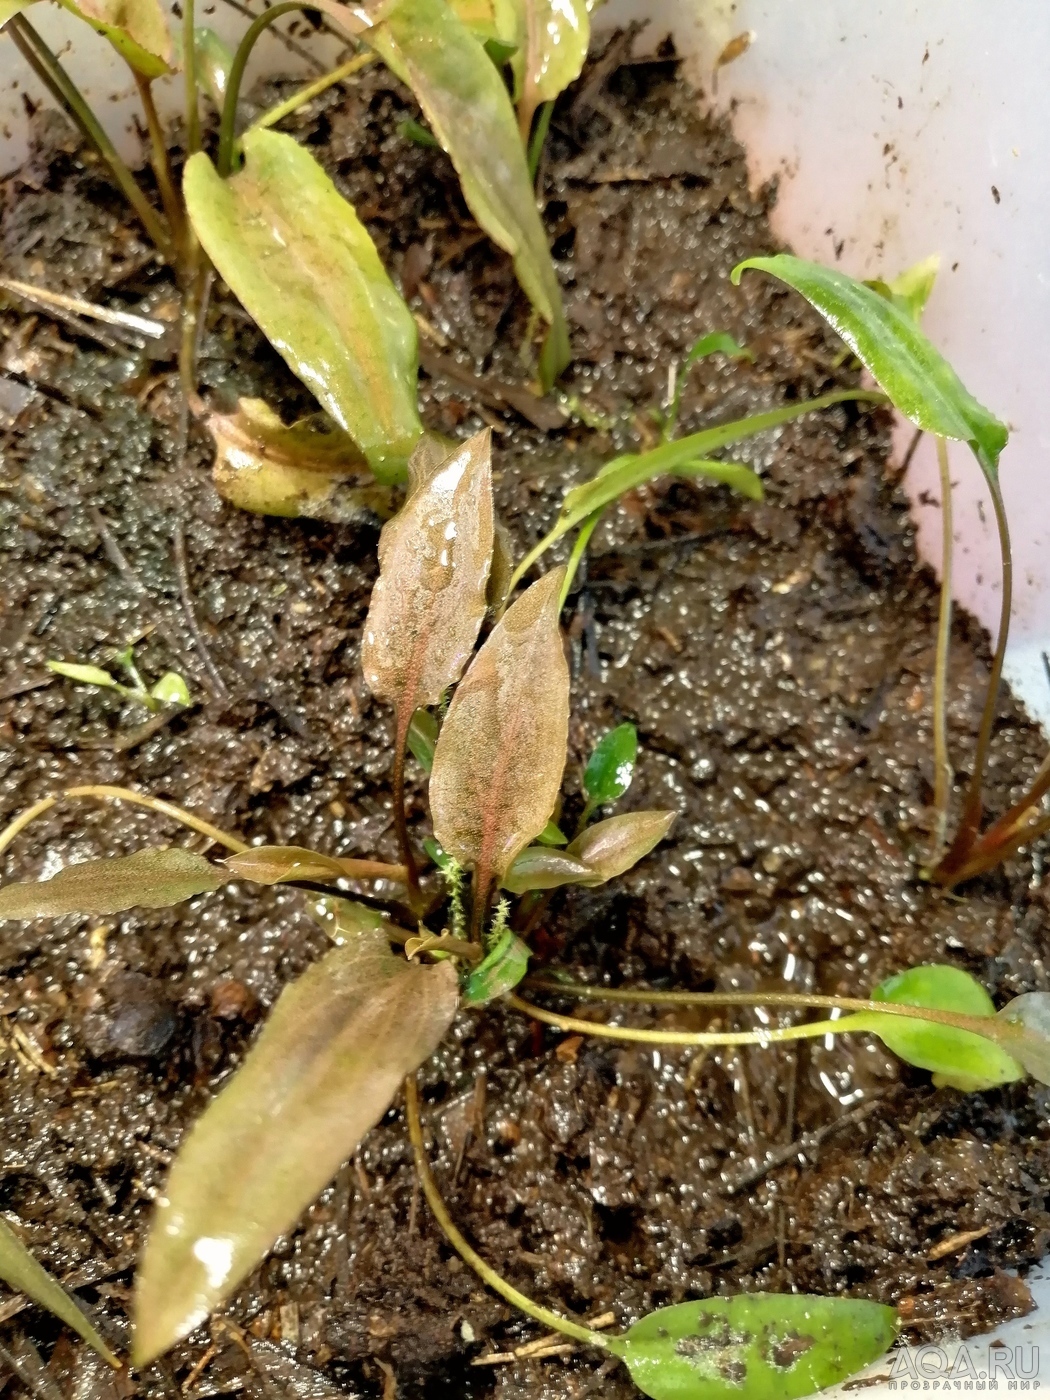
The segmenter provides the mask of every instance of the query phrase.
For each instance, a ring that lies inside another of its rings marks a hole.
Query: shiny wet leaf
[[[576,857],[546,845],[534,845],[528,847],[519,854],[502,880],[502,887],[512,893],[519,895],[530,891],[552,889],[571,884],[586,884],[592,879],[593,873],[590,867]]]
[[[199,81],[203,85],[216,109],[221,111],[224,101],[234,55],[215,31],[208,27],[201,26],[194,29],[196,69]]]
[[[569,361],[570,352],[562,299],[509,93],[480,40],[443,0],[389,0],[375,12],[376,25],[363,35],[400,79],[412,89],[437,140],[455,165],[467,204],[483,230],[512,257],[519,283],[550,328],[541,361],[541,378],[548,389]]]
[[[221,179],[205,153],[194,154],[185,167],[184,190],[189,215],[202,245],[225,281],[289,365],[361,451],[376,477],[385,482],[403,480],[407,460],[422,431],[416,407],[417,339],[415,321],[383,267],[370,235],[314,157],[291,137],[267,130],[248,130],[242,139],[245,167],[227,180]]]
[[[294,846],[260,846],[224,859],[224,863],[233,875],[264,885],[272,885],[292,880],[327,881],[345,877],[347,872],[341,860],[308,849]]]
[[[313,518],[341,524],[373,516],[385,521],[393,512],[392,491],[375,480],[353,438],[318,414],[287,427],[263,400],[242,398],[234,414],[212,413],[205,420],[217,446],[212,475],[218,493],[236,507],[265,515]]]
[[[634,1324],[624,1336],[607,1338],[608,1349],[625,1361],[638,1388],[653,1400],[794,1400],[844,1380],[873,1362],[891,1347],[897,1334],[897,1314],[893,1308],[859,1299],[754,1293],[678,1304],[657,1310]]]
[[[964,441],[970,445],[986,474],[996,476],[1000,455],[1008,439],[1008,428],[970,394],[949,364],[918,327],[912,315],[871,288],[841,272],[785,254],[747,259],[733,268],[732,281],[738,283],[743,272],[751,268],[771,274],[804,296],[823,316],[875,378],[899,410],[917,426],[942,437]]]
[[[114,1367],[119,1365],[118,1360],[74,1300],[58,1282],[39,1264],[7,1223],[0,1218],[0,1278],[12,1289],[23,1294],[64,1322]]]
[[[624,723],[607,732],[594,748],[586,766],[583,778],[583,786],[589,805],[595,807],[614,802],[626,793],[632,781],[637,753],[637,730],[633,724]]]
[[[515,92],[520,104],[522,133],[528,134],[536,108],[543,102],[552,101],[579,76],[586,58],[590,37],[590,10],[594,5],[586,0],[497,0],[496,12],[500,38],[514,49],[510,62],[515,81]]]
[[[559,594],[565,571],[560,569],[544,576],[513,603],[481,648],[456,691],[438,739],[430,785],[430,799],[435,834],[443,849],[465,866],[474,867],[480,887],[486,888],[492,874],[501,880],[520,851],[544,829],[557,800],[566,755],[569,705],[569,678],[559,625]]]
[[[995,1042],[972,1032],[931,1022],[859,1012],[869,1030],[874,1030],[893,1053],[908,1063],[933,1072],[935,1084],[955,1087],[965,1091],[977,1091],[1024,1077],[1024,1067]],[[946,964],[915,967],[889,978],[873,990],[871,999],[956,1012],[965,1015],[990,1018],[992,1035],[997,1029],[994,1006],[985,988],[967,972]]]
[[[396,707],[399,731],[406,732],[414,711],[439,701],[449,686],[458,680],[470,657],[488,607],[487,588],[493,549],[493,519],[490,433],[487,429],[459,447],[411,491],[401,511],[383,529],[379,543],[380,576],[374,587],[362,635],[361,666],[372,693]]]
[[[676,817],[676,812],[655,810],[625,813],[597,823],[589,827],[567,847],[565,854],[583,863],[590,872],[590,878],[581,882],[590,885],[602,884],[626,872],[652,851],[668,833]]]
[[[996,1018],[1002,1031],[1004,1046],[1024,1067],[1028,1074],[1043,1084],[1050,1084],[1050,992],[1023,993],[1014,998],[999,1011]]]
[[[386,925],[380,916],[348,901],[329,901],[326,915],[342,942],[284,991],[242,1065],[207,1108],[182,1145],[159,1203],[136,1284],[134,1355],[140,1365],[161,1353],[200,1323],[264,1257],[278,1235],[289,1230],[388,1107],[404,1078],[433,1052],[455,1014],[458,992],[453,965],[413,966],[390,952]]]
[[[229,881],[228,873],[192,851],[175,847],[143,849],[129,856],[92,860],[68,866],[46,881],[9,884],[0,889],[0,919],[22,920],[76,914],[105,915],[136,907],[163,908],[216,889]]]
[[[498,998],[514,988],[527,973],[530,953],[527,944],[510,929],[504,929],[484,959],[469,974],[463,988],[462,1001],[465,1006],[480,1006]]]

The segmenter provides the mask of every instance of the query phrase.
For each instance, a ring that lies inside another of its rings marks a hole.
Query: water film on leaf
[[[589,807],[602,806],[616,801],[626,793],[632,781],[637,753],[637,730],[633,724],[623,723],[606,733],[594,748],[586,766],[583,778],[583,786]]]

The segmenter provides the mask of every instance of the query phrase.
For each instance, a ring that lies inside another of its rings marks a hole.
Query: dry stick
[[[936,442],[941,491],[942,527],[942,569],[933,700],[933,727],[935,782],[934,803],[936,824],[931,864],[935,864],[940,858],[945,846],[949,804],[954,775],[948,750],[947,731],[947,686],[952,620],[952,579],[953,533],[952,489],[946,440],[938,435]]]
[[[521,1293],[486,1263],[469,1244],[452,1221],[430,1169],[426,1154],[420,1117],[418,1093],[415,1076],[407,1078],[404,1085],[406,1117],[417,1174],[430,1209],[449,1242],[461,1257],[489,1287],[518,1309],[553,1331],[566,1335],[584,1344],[607,1350],[606,1342],[600,1334],[554,1313]]]
[[[285,100],[271,108],[249,127],[250,132],[272,127],[327,90],[377,60],[377,55],[372,52],[360,53],[335,69],[300,89]]]
[[[8,22],[7,29],[26,61],[59,104],[67,109],[80,130],[96,149],[141,221],[151,239],[164,258],[170,260],[174,251],[170,235],[80,92],[61,66],[56,57],[24,15],[16,15]]]
[[[229,696],[229,691],[211,656],[196,616],[189,578],[184,530],[181,522],[177,522],[174,531],[174,558],[183,612],[197,650],[216,688],[218,695],[223,698]]]

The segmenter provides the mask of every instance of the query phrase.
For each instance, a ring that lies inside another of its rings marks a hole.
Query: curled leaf
[[[433,132],[457,169],[465,200],[480,225],[513,259],[518,280],[535,308],[551,326],[541,361],[541,376],[547,389],[568,363],[570,352],[562,299],[510,99],[500,75],[479,40],[443,0],[388,0],[375,14],[376,25],[363,35],[397,76],[413,90]]]
[[[667,834],[676,817],[676,812],[655,810],[625,813],[590,826],[567,847],[566,855],[582,862],[592,874],[583,884],[594,885],[605,883],[630,869],[653,849]]]
[[[178,847],[141,850],[129,856],[94,860],[70,865],[46,881],[10,884],[0,889],[0,919],[22,920],[76,914],[105,915],[135,907],[163,908],[217,888],[228,882],[228,874],[198,854]]]
[[[637,753],[637,730],[633,724],[623,723],[606,733],[594,748],[586,766],[582,783],[590,807],[597,807],[612,803],[625,794],[632,780]]]
[[[967,1092],[981,1090],[1024,1077],[1024,1067],[993,1040],[944,1024],[858,1012],[867,1029],[875,1031],[892,1052],[908,1063],[933,1072],[934,1084],[951,1086]],[[997,1030],[994,1006],[985,988],[969,974],[948,964],[916,967],[884,980],[872,993],[872,1000],[951,1011],[966,1015],[989,1018],[991,1035]]]
[[[470,656],[487,609],[487,586],[493,551],[493,521],[490,432],[486,429],[461,446],[412,491],[400,513],[384,527],[379,544],[380,576],[373,589],[361,645],[361,663],[365,678],[374,695],[393,704],[397,712],[399,733],[407,731],[414,710],[436,702],[460,676]]]
[[[75,1301],[57,1281],[37,1262],[7,1223],[0,1218],[0,1278],[12,1289],[25,1295],[67,1324],[112,1366],[118,1367],[120,1363]]]
[[[443,849],[465,866],[474,867],[479,890],[486,891],[492,874],[501,880],[520,851],[544,829],[557,798],[564,766],[568,734],[569,678],[558,621],[563,568],[545,575],[514,602],[483,645],[456,691],[438,739],[430,785],[430,798],[435,834]]]
[[[462,998],[464,1006],[478,1006],[486,1004],[513,989],[526,974],[530,955],[528,945],[509,928],[505,928],[481,963],[471,971],[464,986]]]
[[[737,285],[744,270],[753,269],[770,273],[804,296],[821,314],[867,368],[901,412],[917,426],[939,436],[968,442],[986,473],[995,476],[1000,455],[1008,440],[1008,429],[969,393],[950,365],[923,334],[910,312],[844,273],[785,254],[747,259],[733,268],[732,281]]]
[[[199,152],[188,160],[183,181],[187,208],[196,233],[216,268],[277,350],[338,424],[354,440],[380,482],[402,481],[409,456],[422,431],[416,407],[417,339],[415,321],[382,265],[370,235],[313,156],[290,136],[255,128],[242,136],[245,166],[227,180],[221,179],[206,154]]]
[[[414,966],[391,954],[383,918],[359,905],[333,900],[326,910],[343,941],[283,992],[246,1059],[194,1126],[180,1149],[158,1207],[136,1284],[134,1356],[142,1366],[197,1326],[262,1259],[278,1235],[289,1229],[386,1110],[404,1078],[432,1053],[454,1016],[458,982],[452,965]]]
[[[1042,1084],[1050,1084],[1050,994],[1043,992],[1034,992],[1018,995],[999,1011],[996,1018],[1001,1028],[1001,1040],[1028,1073]]]
[[[897,1336],[897,1315],[894,1308],[860,1299],[755,1293],[678,1304],[660,1309],[640,1319],[622,1337],[607,1337],[605,1345],[625,1362],[638,1389],[654,1400],[796,1400],[847,1378],[887,1352]]]
[[[370,513],[387,520],[394,511],[390,489],[378,484],[348,432],[318,423],[319,414],[287,427],[263,400],[243,398],[233,414],[211,413],[205,422],[217,445],[212,477],[220,496],[239,508],[266,515],[311,518],[344,524]]]

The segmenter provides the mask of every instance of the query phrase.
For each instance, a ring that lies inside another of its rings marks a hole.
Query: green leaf
[[[413,119],[407,118],[399,122],[397,128],[398,134],[415,144],[428,148],[440,149],[440,144],[429,129]]]
[[[281,355],[363,453],[380,482],[403,481],[407,460],[422,431],[416,407],[417,335],[414,319],[385,271],[367,231],[315,159],[290,136],[255,128],[243,136],[244,168],[224,182],[206,155],[198,151],[187,163],[183,184],[187,208],[197,235],[216,268]]]
[[[880,1017],[875,1013],[858,1013],[868,1030],[874,1030],[893,1053],[910,1064],[933,1072],[935,1085],[956,1087],[969,1093],[1024,1077],[1024,1068],[993,1041],[975,1033],[940,1024],[897,1017]],[[969,1016],[986,1017],[993,1021],[992,1034],[997,1030],[994,1006],[986,990],[969,974],[948,964],[915,967],[887,979],[872,991],[872,1000],[952,1011]],[[839,1023],[844,1027],[855,1018],[849,1017]]]
[[[550,325],[540,367],[544,388],[548,390],[571,358],[561,295],[510,99],[500,75],[479,40],[442,0],[390,0],[377,11],[375,27],[363,34],[397,76],[412,89],[434,133],[457,169],[466,203],[485,232],[513,258],[518,279],[533,305]]]
[[[4,26],[9,20],[27,8],[29,4],[34,3],[36,0],[0,0],[0,29]]]
[[[125,690],[107,671],[94,666],[60,662],[48,660],[46,664],[48,669],[56,674],[83,684],[101,688]]]
[[[345,939],[283,992],[244,1061],[195,1124],[180,1149],[158,1207],[136,1283],[134,1358],[143,1366],[193,1329],[260,1263],[278,1235],[289,1230],[388,1107],[405,1078],[434,1051],[454,1016],[457,1003],[457,978],[452,964],[412,965],[389,951],[388,927],[378,914],[346,901],[326,901],[323,916],[333,937]]]
[[[165,673],[154,685],[150,691],[151,697],[166,706],[179,707],[185,707],[191,703],[191,696],[185,679],[178,673],[170,671]]]
[[[394,510],[391,488],[378,484],[349,433],[334,427],[325,414],[314,414],[287,427],[263,399],[241,398],[234,413],[210,413],[205,421],[217,447],[212,470],[214,483],[220,495],[238,508],[280,517],[321,519],[335,523],[348,523],[368,514],[387,520]]]
[[[592,876],[591,868],[574,856],[544,845],[533,845],[520,852],[501,881],[502,887],[519,896],[529,891],[553,889],[569,884],[588,884]]]
[[[201,26],[194,29],[196,69],[199,80],[203,85],[216,109],[221,112],[234,56],[230,50],[213,29]]]
[[[516,90],[520,92],[520,124],[523,135],[531,129],[535,111],[541,103],[553,100],[579,76],[586,58],[590,37],[589,5],[583,0],[512,0],[519,15],[513,35],[502,33],[502,37],[519,46],[519,51],[512,63],[515,70]]]
[[[867,280],[865,284],[893,303],[913,321],[919,324],[927,302],[935,284],[940,265],[940,256],[935,254],[914,265],[889,282],[877,279]]]
[[[0,1277],[10,1288],[25,1295],[64,1322],[83,1339],[112,1366],[119,1367],[120,1363],[74,1300],[58,1282],[36,1261],[6,1222],[0,1219]]]
[[[543,830],[537,835],[536,840],[540,845],[551,847],[560,847],[568,844],[568,838],[552,818],[547,823]]]
[[[569,845],[565,854],[583,863],[591,873],[589,879],[579,882],[589,885],[603,884],[624,873],[650,852],[668,833],[677,813],[653,810],[627,813],[613,817],[589,827]]]
[[[361,667],[371,693],[393,705],[397,715],[397,751],[401,753],[413,715],[419,708],[438,703],[447,689],[459,679],[470,658],[488,607],[487,591],[494,541],[490,432],[487,428],[456,448],[411,491],[401,511],[383,528],[378,546],[380,575],[373,589],[361,643]]]
[[[583,787],[590,806],[597,807],[616,801],[628,790],[633,777],[637,751],[637,730],[632,723],[623,723],[606,733],[595,747],[587,763],[583,778]]]
[[[784,254],[748,259],[735,266],[731,278],[736,285],[745,269],[766,271],[799,292],[819,311],[881,385],[899,411],[919,427],[941,437],[968,442],[987,475],[996,476],[999,457],[1008,439],[1008,429],[970,394],[951,367],[904,310],[869,287],[839,271]]]
[[[1043,1084],[1050,1084],[1050,994],[1042,992],[1020,994],[1005,1005],[997,1014],[1002,1041],[1031,1076]]]
[[[163,908],[216,889],[229,881],[226,872],[192,851],[175,847],[143,849],[129,856],[94,860],[70,865],[46,881],[10,884],[0,889],[0,918],[25,920],[71,914],[107,915],[135,907]]]
[[[528,946],[511,929],[504,929],[485,958],[468,976],[463,989],[462,1001],[465,1006],[480,1006],[500,997],[517,985],[527,973],[530,952]]]
[[[689,369],[701,359],[719,353],[736,360],[745,359],[753,362],[754,356],[751,351],[738,344],[732,336],[725,332],[713,332],[696,339],[676,373],[674,393],[662,425],[662,435],[665,441],[670,440],[677,425],[682,395]]]
[[[439,732],[439,726],[436,716],[428,710],[422,708],[416,710],[412,717],[407,733],[407,744],[410,751],[428,774],[432,771],[435,748]]]
[[[173,48],[164,8],[159,0],[78,0],[59,0],[63,7],[89,24],[109,41],[121,56],[136,72],[151,80],[173,71]]]
[[[545,827],[558,796],[565,761],[569,711],[569,677],[559,625],[559,593],[565,570],[559,569],[544,576],[517,599],[493,629],[455,692],[437,743],[429,793],[435,836],[445,851],[476,872],[477,897],[485,897],[492,874],[501,879],[522,849]]]
[[[645,1316],[623,1336],[606,1338],[606,1346],[626,1363],[638,1388],[654,1400],[795,1400],[848,1378],[881,1356],[895,1341],[898,1316],[893,1308],[864,1300],[756,1293],[672,1305]]]

